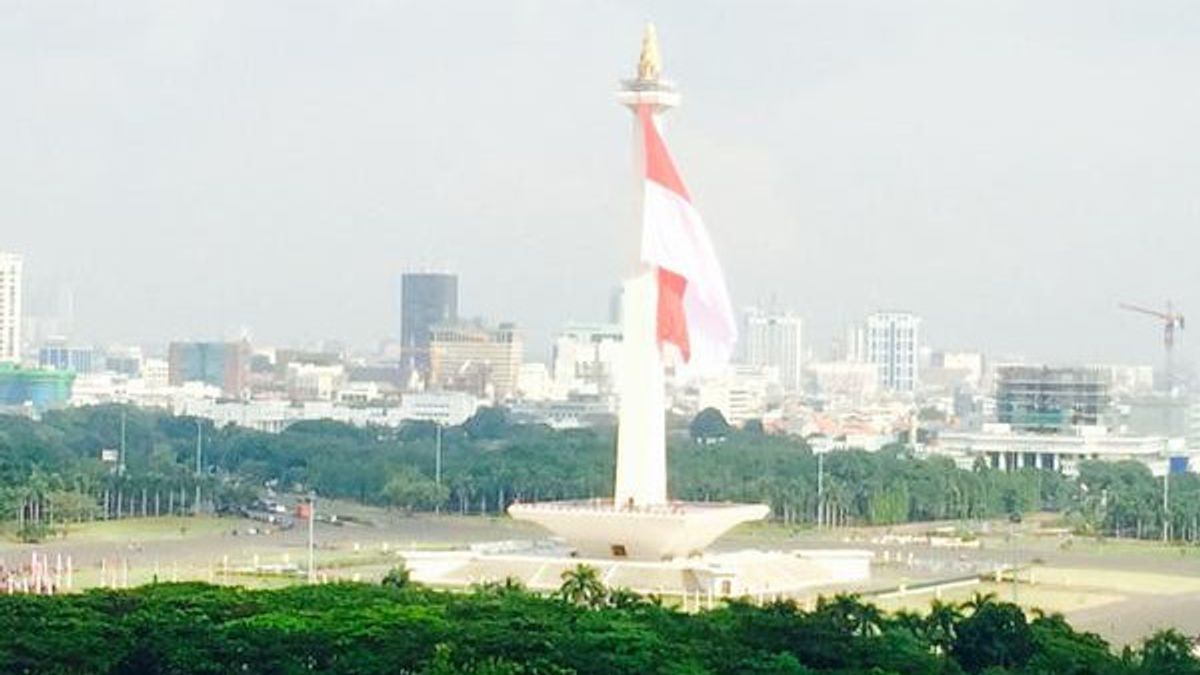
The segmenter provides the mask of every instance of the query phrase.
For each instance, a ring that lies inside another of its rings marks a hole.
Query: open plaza
[[[786,597],[811,607],[819,596],[855,591],[885,609],[926,610],[934,599],[962,602],[981,592],[1016,602],[1027,609],[1063,613],[1079,629],[1092,631],[1118,645],[1139,640],[1156,629],[1173,626],[1188,634],[1200,633],[1200,548],[1074,536],[1036,517],[1018,525],[1002,522],[915,525],[891,528],[853,528],[834,531],[800,530],[762,522],[741,526],[713,544],[711,556],[730,564],[739,549],[766,551],[768,562],[803,561],[811,572],[819,567],[796,553],[835,548],[869,553],[870,580],[842,581],[817,575],[822,581],[786,592],[745,593],[752,602]],[[130,519],[86,524],[71,528],[66,535],[35,545],[0,542],[0,558],[6,570],[27,569],[31,556],[71,565],[71,591],[174,581],[203,581],[217,584],[271,587],[306,582],[307,535],[305,528],[275,529],[252,520],[202,517]],[[551,544],[542,528],[506,518],[412,515],[337,502],[329,507],[342,524],[318,521],[315,530],[316,575],[319,582],[358,581],[375,583],[398,564],[415,568],[432,559],[478,559],[491,553],[502,561],[487,574],[506,569],[518,576],[531,572],[529,562],[513,564],[511,550]],[[576,561],[547,559],[530,589],[550,593],[562,582],[557,576]],[[699,610],[721,600],[694,593],[661,593],[666,603]],[[486,579],[468,574],[447,581],[443,587],[463,589]],[[638,585],[616,577],[608,578],[611,587]]]

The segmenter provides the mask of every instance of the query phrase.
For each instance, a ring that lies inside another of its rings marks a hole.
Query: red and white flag
[[[737,336],[737,328],[722,270],[701,217],[694,207],[659,132],[649,106],[638,105],[638,114],[643,134],[645,172],[641,258],[644,263],[653,267],[658,279],[657,336],[660,346],[672,345],[677,348],[685,364],[684,372],[697,375],[718,373],[728,364]]]

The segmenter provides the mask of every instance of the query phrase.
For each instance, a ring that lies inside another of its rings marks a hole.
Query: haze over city
[[[0,67],[7,95],[0,116],[3,246],[24,253],[31,312],[49,311],[61,286],[74,290],[76,336],[99,341],[165,342],[175,337],[232,337],[247,328],[256,341],[281,343],[330,338],[367,346],[397,333],[396,292],[400,271],[427,266],[460,274],[464,314],[515,320],[527,330],[528,358],[539,359],[563,321],[605,318],[609,294],[632,257],[637,224],[629,193],[628,115],[611,102],[637,41],[629,28],[651,18],[660,25],[667,76],[681,84],[685,102],[668,121],[672,144],[725,265],[735,306],[772,305],[800,312],[818,353],[841,326],[879,307],[911,310],[925,317],[923,343],[1046,359],[1161,362],[1156,324],[1117,310],[1118,301],[1195,306],[1200,217],[1200,97],[1195,86],[1200,8],[1188,2],[1041,3],[674,3],[8,3],[0,26]]]
[[[31,673],[530,673],[1200,675],[1200,383],[1185,317],[1198,310],[1200,195],[1200,3],[1169,0],[981,3],[913,1],[557,3],[526,0],[41,3],[0,0],[0,224],[0,671]]]

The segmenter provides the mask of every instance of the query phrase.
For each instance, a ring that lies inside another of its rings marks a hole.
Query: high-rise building
[[[608,322],[615,325],[620,326],[623,321],[623,297],[624,291],[623,287],[618,286],[612,290],[609,298],[608,313]]]
[[[169,362],[161,359],[153,358],[147,358],[142,362],[140,370],[140,376],[144,383],[146,388],[152,390],[164,389],[170,385],[170,367]]]
[[[954,351],[939,350],[931,352],[928,365],[921,370],[921,383],[925,388],[936,387],[948,393],[961,389],[972,391],[979,391],[982,385],[985,371],[986,361],[983,354],[978,352]]]
[[[144,360],[140,347],[120,347],[110,346],[105,349],[104,362],[104,369],[131,377],[138,377],[141,373]]]
[[[169,385],[180,386],[187,382],[203,382],[220,388],[225,396],[241,398],[248,385],[250,351],[246,342],[172,342],[169,347]]]
[[[429,387],[433,389],[465,392],[499,401],[515,396],[523,358],[523,347],[521,335],[514,324],[501,324],[494,329],[478,324],[453,323],[436,325],[431,328],[429,353],[430,361]]]
[[[47,341],[38,348],[38,361],[39,367],[52,370],[65,371],[71,371],[81,375],[101,370],[103,366],[102,353],[91,347],[82,347],[69,345],[65,338],[59,337]]]
[[[866,330],[862,324],[852,324],[845,326],[841,338],[835,338],[833,342],[833,360],[837,361],[857,363],[867,363]]]
[[[431,272],[414,272],[402,274],[400,300],[401,322],[400,340],[402,360],[407,376],[414,371],[428,381],[431,367],[430,346],[432,328],[437,325],[453,323],[458,320],[458,278],[455,274]]]
[[[20,350],[22,337],[21,325],[22,313],[21,299],[22,295],[22,257],[16,254],[0,251],[0,363],[19,363],[21,356]]]
[[[802,322],[800,318],[790,313],[765,312],[757,309],[749,309],[744,316],[743,342],[745,363],[749,365],[772,367],[778,372],[781,384],[786,391],[799,391],[802,387],[803,348],[802,341]]]
[[[920,318],[913,313],[886,311],[873,313],[867,317],[865,329],[866,362],[878,365],[881,386],[890,391],[910,394],[916,390],[918,383],[919,332]]]

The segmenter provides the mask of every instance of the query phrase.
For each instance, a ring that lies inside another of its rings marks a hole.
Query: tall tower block
[[[21,329],[22,313],[21,299],[22,295],[22,257],[17,254],[0,251],[0,363],[19,363],[21,359],[21,349],[22,333]]]

